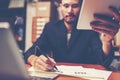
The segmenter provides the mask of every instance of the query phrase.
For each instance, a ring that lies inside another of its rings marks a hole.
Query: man
[[[112,44],[111,42],[115,35],[118,31],[118,23],[111,22],[103,19],[101,19],[97,16],[101,14],[96,14],[94,15],[97,20],[90,23],[94,31],[90,30],[77,30],[76,27],[80,10],[81,8],[82,0],[61,0],[61,4],[60,4],[62,12],[63,18],[65,19],[54,22],[51,22],[46,24],[42,34],[40,38],[36,41],[30,49],[24,53],[24,57],[26,62],[31,65],[36,69],[44,71],[53,70],[54,65],[56,65],[56,62],[68,62],[75,63],[100,64],[106,66],[104,67],[108,67],[111,62],[113,58],[113,53]],[[118,20],[120,16],[115,12],[113,11],[113,7],[110,7],[110,11],[113,13],[114,19],[114,20]],[[52,57],[47,57],[44,55],[52,53]],[[100,37],[99,35],[100,32]]]

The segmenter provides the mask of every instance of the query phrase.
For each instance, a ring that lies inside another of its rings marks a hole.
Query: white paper
[[[111,71],[99,70],[92,68],[85,68],[81,66],[67,66],[61,65],[63,66],[57,66],[58,70],[62,73],[61,74],[74,76],[83,78],[93,80],[107,80],[111,73]]]
[[[33,72],[29,75],[36,76],[44,77],[53,78],[59,75],[59,74],[71,76],[82,78],[90,80],[108,80],[108,78],[112,72],[110,71],[100,70],[92,68],[85,68],[81,66],[72,66],[60,65],[62,66],[57,66],[57,67],[59,71],[60,72],[40,72],[36,70],[32,67],[28,70]]]
[[[36,70],[32,67],[28,70],[30,76],[35,76],[40,77],[49,78],[53,79],[59,75],[58,73],[52,72],[43,72]]]

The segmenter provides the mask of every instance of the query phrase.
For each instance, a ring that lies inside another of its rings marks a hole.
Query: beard
[[[69,25],[76,24],[78,20],[78,19],[75,15],[71,14],[66,16],[65,17],[64,19],[66,23],[71,24]]]

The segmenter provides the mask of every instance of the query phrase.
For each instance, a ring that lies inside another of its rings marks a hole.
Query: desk
[[[102,70],[106,70],[106,68],[100,65],[86,64],[82,64],[68,63],[57,63],[57,65],[64,65],[77,66],[82,66],[86,68],[93,68]],[[84,80],[76,77],[67,76],[61,75],[59,76],[55,79],[53,80]],[[112,73],[109,78],[108,80],[120,80],[120,72],[112,72]],[[28,64],[27,67],[30,67]]]

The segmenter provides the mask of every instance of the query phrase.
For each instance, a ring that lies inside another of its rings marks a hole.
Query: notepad
[[[45,72],[39,71],[35,69],[32,67],[28,70],[30,76],[34,76],[32,77],[36,76],[34,77],[44,78],[46,80],[50,79],[51,80],[57,77],[59,74],[55,72]],[[41,80],[43,80],[42,78]]]

